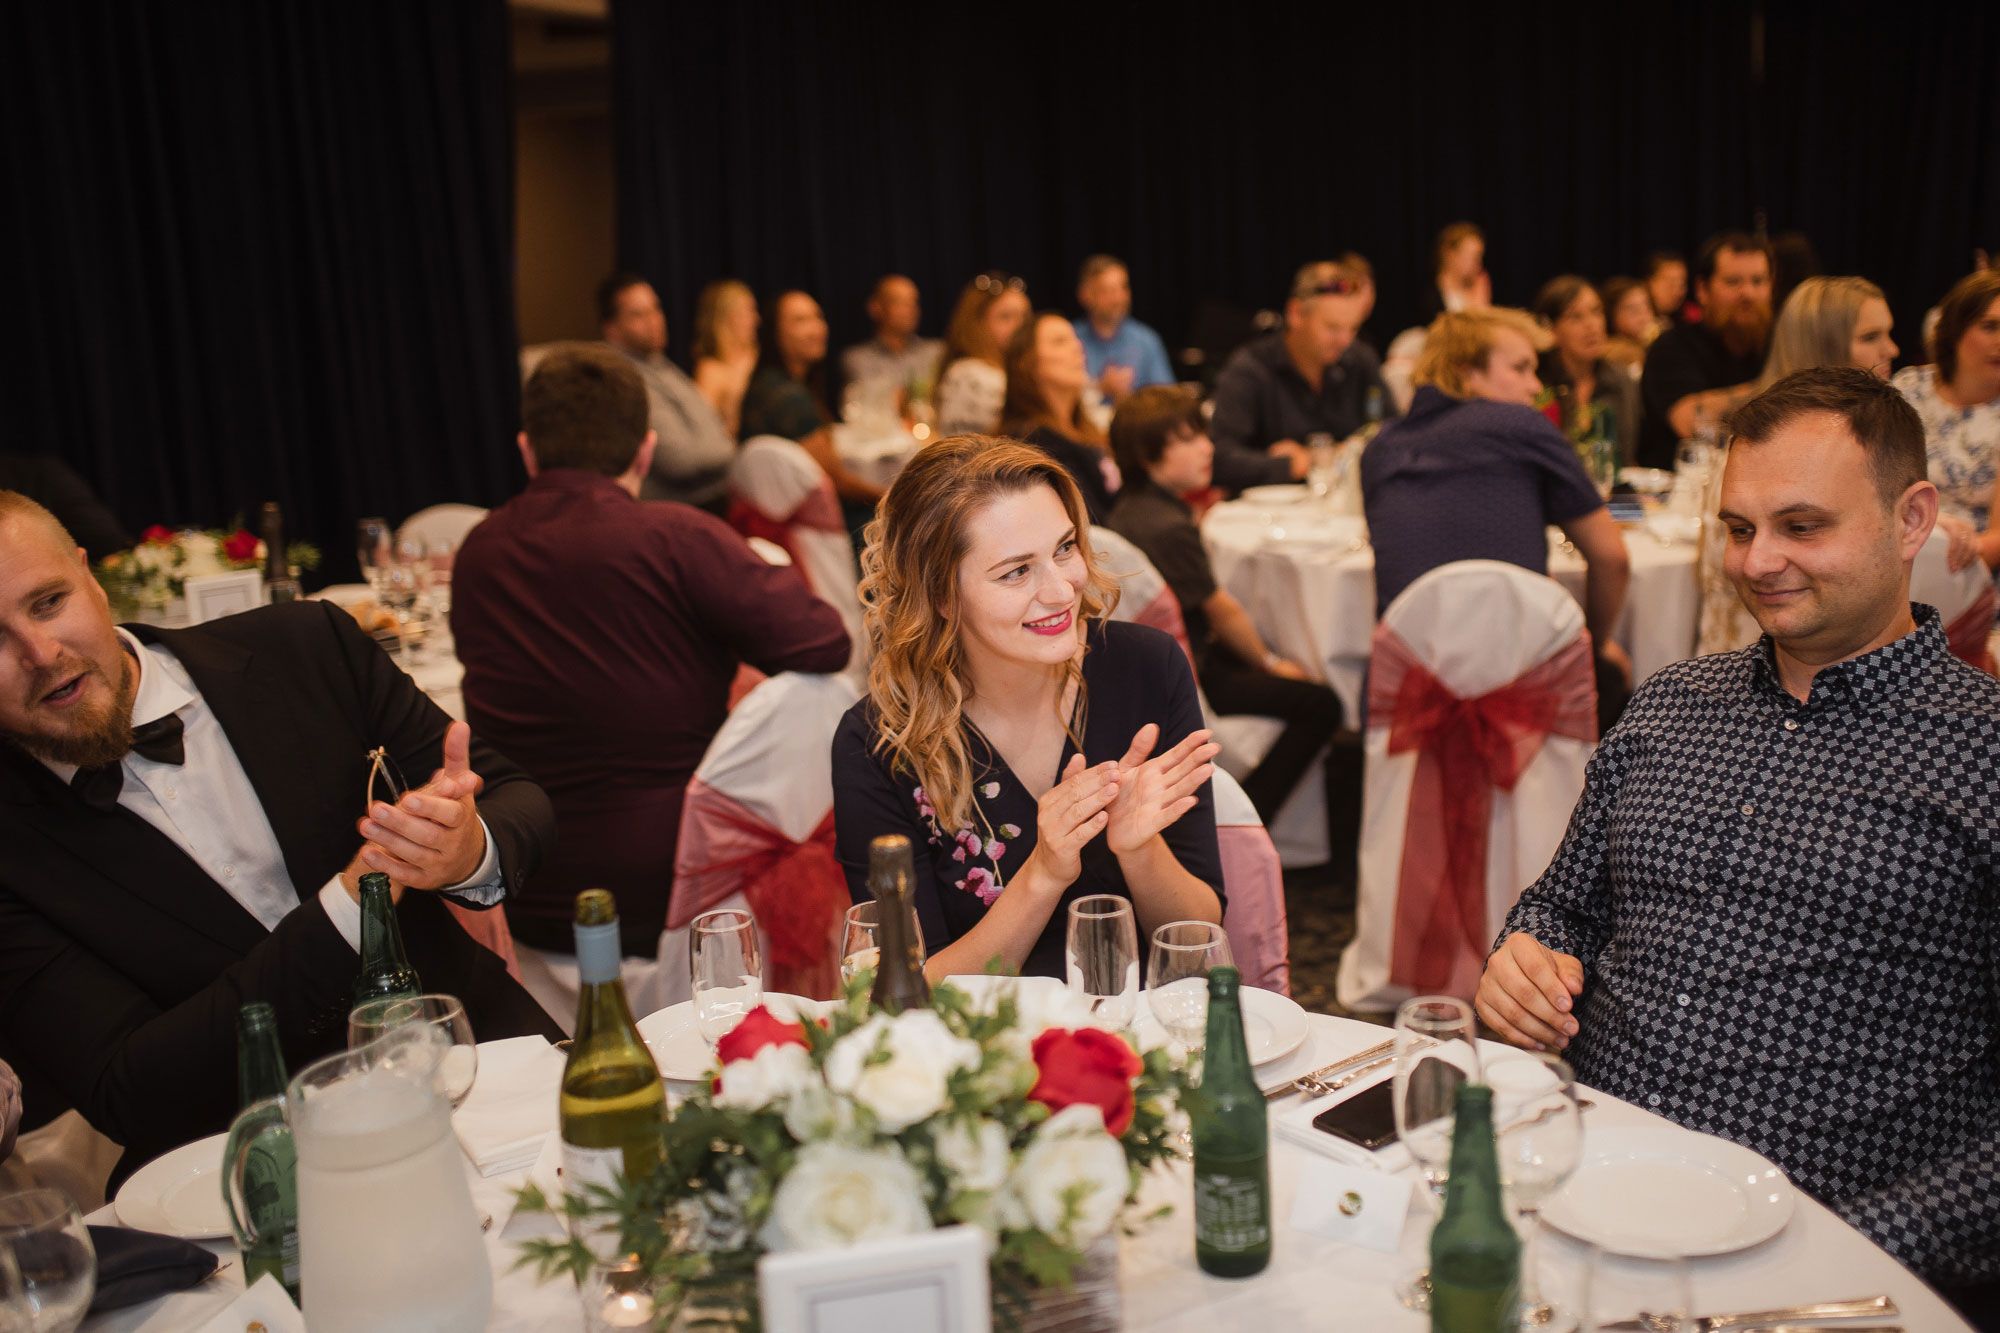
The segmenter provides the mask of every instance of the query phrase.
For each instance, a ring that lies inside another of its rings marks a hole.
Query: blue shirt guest
[[[1765,633],[1754,647],[1677,662],[1649,679],[1590,764],[1585,789],[1555,860],[1512,910],[1477,991],[1477,1010],[1501,1037],[1521,1046],[1563,1048],[1581,1080],[1757,1150],[1898,1259],[1946,1289],[2000,1281],[2000,828],[1993,774],[2000,743],[2000,683],[1951,656],[1936,610],[1908,602],[1910,567],[1938,515],[1938,490],[1926,479],[1923,424],[1897,391],[1863,368],[1825,367],[1789,374],[1735,411],[1720,504],[1728,576]]]
[[[1085,314],[1073,323],[1084,349],[1090,376],[1106,400],[1115,404],[1137,389],[1174,382],[1173,372],[1162,340],[1152,328],[1131,317],[1131,293],[1128,270],[1122,262],[1109,255],[1094,255],[1081,268],[1077,296]]]
[[[832,745],[837,851],[856,901],[865,901],[870,841],[881,834],[906,834],[916,850],[916,908],[928,951],[927,976],[984,971],[995,956],[1028,974],[1062,976],[1068,904],[1085,894],[1115,894],[1132,900],[1142,940],[1156,926],[1182,918],[1221,922],[1223,904],[1210,779],[1213,755],[1187,659],[1171,637],[1147,627],[1105,620],[1117,589],[1090,552],[1083,501],[1068,473],[1037,449],[986,437],[961,435],[928,446],[897,476],[869,530],[861,587],[873,652],[869,695],[845,716]]]
[[[1569,441],[1532,403],[1542,387],[1537,375],[1538,349],[1550,336],[1523,310],[1493,308],[1442,315],[1431,325],[1413,380],[1417,387],[1408,415],[1384,428],[1368,445],[1360,462],[1364,507],[1375,550],[1378,615],[1417,577],[1443,564],[1466,559],[1500,560],[1547,574],[1547,525],[1559,525],[1586,560],[1585,615],[1599,665],[1600,717],[1608,723],[1630,686],[1630,660],[1611,636],[1624,602],[1630,563],[1622,535]]]

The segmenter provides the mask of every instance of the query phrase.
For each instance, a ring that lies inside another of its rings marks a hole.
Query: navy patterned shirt
[[[1753,1147],[1910,1268],[1948,1285],[2000,1278],[2000,787],[2000,683],[1951,656],[1935,609],[1916,605],[1917,631],[1877,650],[1819,671],[1804,703],[1782,689],[1768,637],[1749,649],[1679,662],[1649,679],[1597,753],[1558,855],[1510,913],[1502,937],[1519,930],[1582,961],[1587,978],[1568,1055],[1580,1080],[1685,1124]]]

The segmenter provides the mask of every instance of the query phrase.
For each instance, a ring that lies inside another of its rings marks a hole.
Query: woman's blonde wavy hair
[[[957,627],[960,567],[969,547],[972,520],[992,501],[1042,485],[1053,490],[1076,526],[1085,571],[1079,618],[1085,622],[1110,614],[1118,598],[1117,581],[1100,567],[1088,539],[1088,515],[1078,487],[1061,465],[1040,450],[998,436],[962,435],[939,440],[920,451],[895,479],[866,529],[859,593],[873,653],[868,682],[877,720],[876,752],[917,777],[942,829],[955,830],[970,819],[973,775],[962,723],[963,706],[971,687]],[[1065,669],[1078,690],[1074,722],[1063,719],[1072,741],[1081,749],[1085,700],[1080,654]]]

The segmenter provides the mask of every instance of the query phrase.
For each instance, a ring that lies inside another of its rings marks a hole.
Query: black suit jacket
[[[269,932],[167,837],[126,808],[104,813],[87,805],[36,759],[0,744],[0,1055],[20,1068],[32,1120],[70,1104],[127,1150],[120,1173],[173,1146],[226,1128],[237,1108],[235,1018],[246,1000],[272,1001],[290,1069],[344,1046],[347,1003],[359,962],[319,905],[317,891],[355,855],[371,748],[387,745],[408,781],[421,784],[438,768],[449,718],[336,607],[308,601],[254,611],[181,632],[129,627],[142,640],[164,644],[180,660],[219,721],[260,798],[302,904]],[[409,954],[427,989],[460,996],[480,1039],[558,1030],[492,954],[467,936],[434,893],[406,892],[398,912]],[[515,767],[475,739],[470,760],[486,784],[479,801],[510,892],[532,873],[553,837],[554,817],[545,795]]]

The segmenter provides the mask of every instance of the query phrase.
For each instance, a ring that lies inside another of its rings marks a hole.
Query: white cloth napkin
[[[479,1044],[479,1069],[472,1091],[453,1115],[455,1132],[466,1154],[481,1175],[487,1177],[525,1169],[536,1161],[544,1142],[558,1126],[560,1084],[566,1057],[541,1036],[525,1036]]]
[[[208,1321],[199,1326],[195,1333],[247,1333],[250,1329],[266,1333],[306,1333],[302,1316],[277,1278],[267,1273],[243,1292],[228,1306]]]

